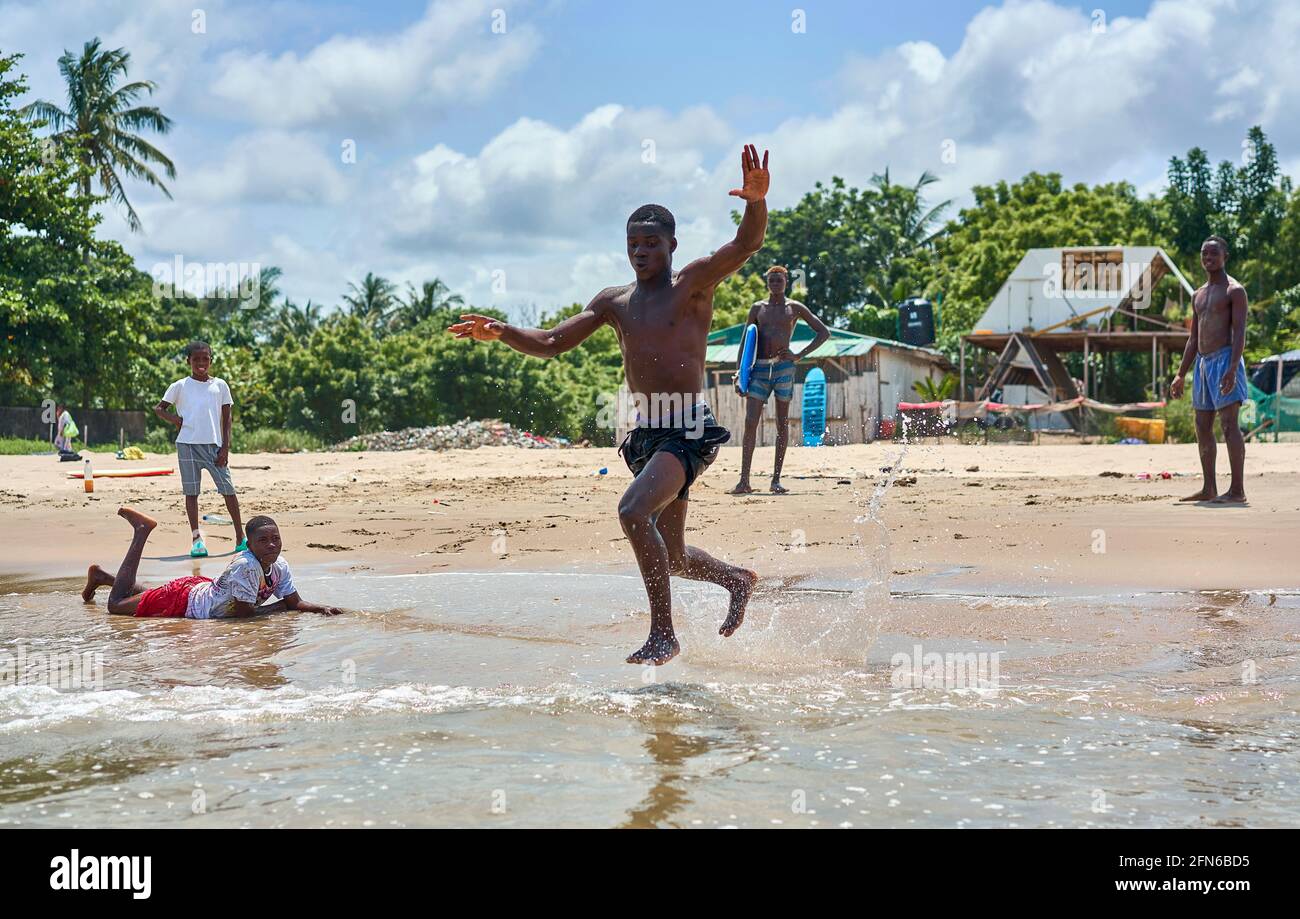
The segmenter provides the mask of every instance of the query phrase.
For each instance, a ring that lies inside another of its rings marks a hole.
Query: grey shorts
[[[228,468],[215,465],[219,448],[214,444],[201,444],[177,443],[177,453],[183,493],[188,496],[198,496],[201,490],[201,470],[205,469],[209,472],[218,492],[223,495],[232,495],[236,493]]]

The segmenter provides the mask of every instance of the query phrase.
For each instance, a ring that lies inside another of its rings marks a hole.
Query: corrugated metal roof
[[[942,361],[942,355],[934,350],[887,339],[881,339],[841,329],[830,328],[830,339],[805,359],[830,358],[842,358],[866,355],[878,346],[916,351]],[[736,364],[739,359],[739,352],[745,324],[741,323],[709,333],[706,353],[706,364]],[[801,322],[796,326],[791,343],[792,350],[797,350],[813,340],[814,334],[811,328]]]

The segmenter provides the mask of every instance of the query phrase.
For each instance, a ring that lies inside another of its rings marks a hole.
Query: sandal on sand
[[[209,553],[202,539],[199,539],[194,542],[190,551],[190,557],[197,558],[207,557]]]

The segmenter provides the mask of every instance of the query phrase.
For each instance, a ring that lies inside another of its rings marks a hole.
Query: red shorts
[[[188,597],[192,589],[198,584],[211,582],[211,579],[201,576],[187,576],[173,580],[162,586],[148,590],[141,596],[134,615],[138,617],[184,617],[186,612]]]

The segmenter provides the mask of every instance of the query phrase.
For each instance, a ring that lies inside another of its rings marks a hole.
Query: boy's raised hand
[[[464,321],[451,325],[448,329],[456,338],[461,339],[471,338],[478,341],[491,341],[499,339],[505,326],[500,320],[491,317],[475,314],[462,314],[460,318]]]
[[[768,169],[768,151],[764,151],[761,167],[756,148],[752,145],[745,145],[742,151],[742,188],[730,190],[729,195],[740,197],[748,202],[758,201],[764,199],[768,191],[770,180]]]

